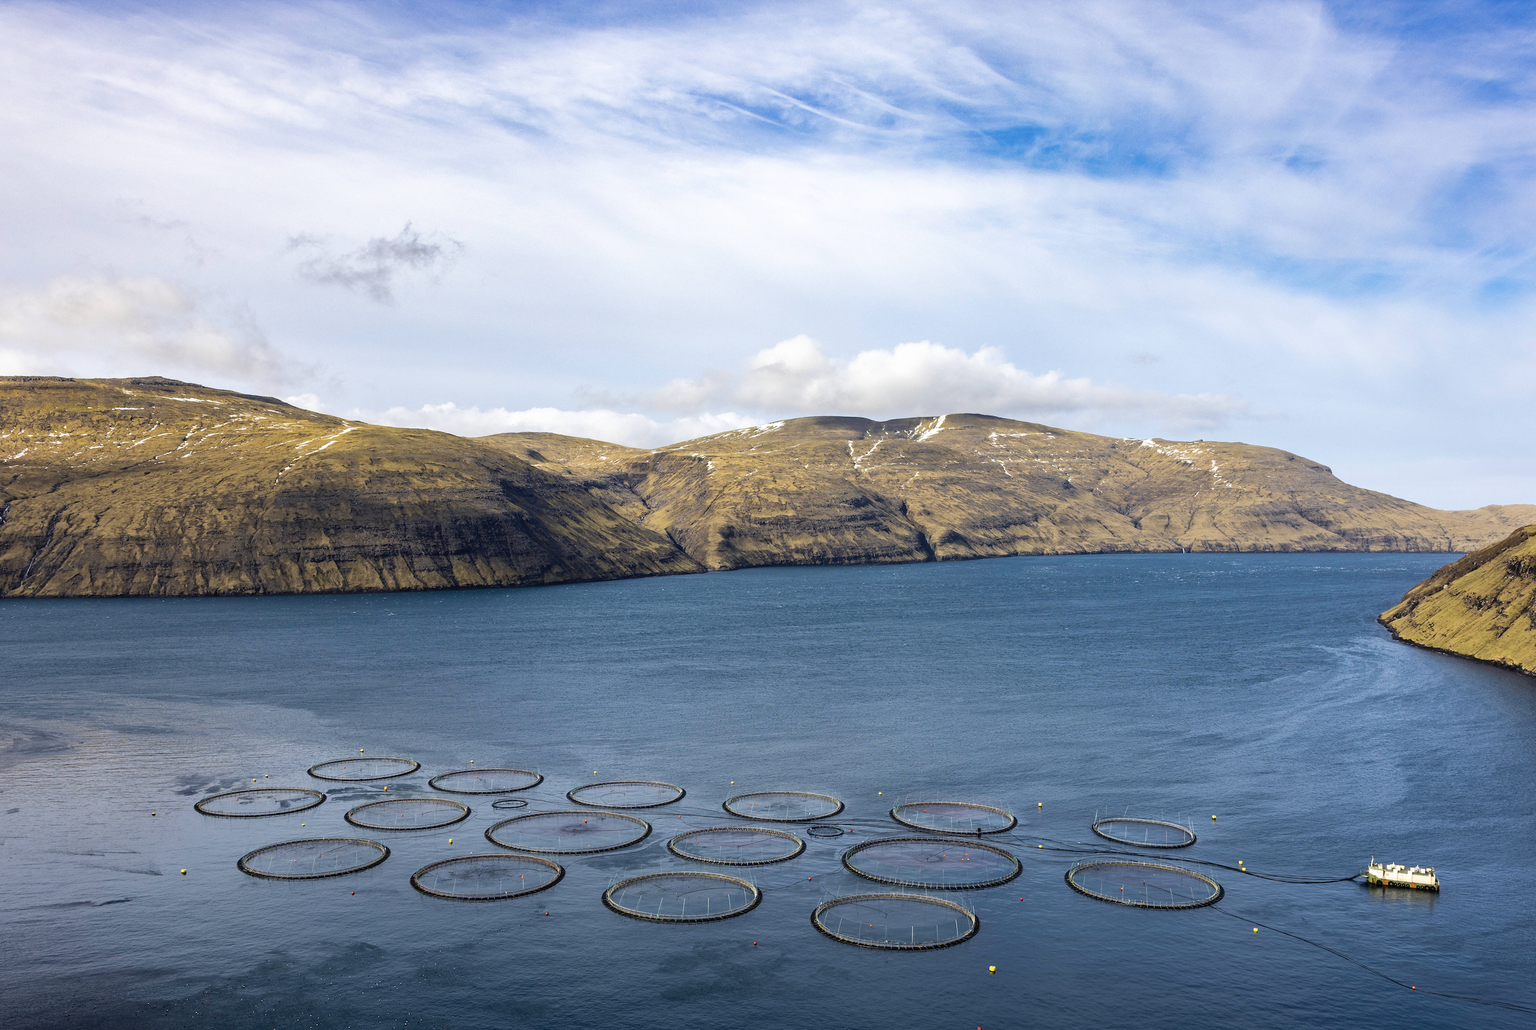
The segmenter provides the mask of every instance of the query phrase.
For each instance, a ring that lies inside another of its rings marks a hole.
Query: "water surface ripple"
[[[0,925],[0,1025],[20,1027],[804,1027],[1358,1027],[1531,1026],[1532,1015],[1425,995],[1427,989],[1536,1007],[1536,917],[1522,887],[1536,880],[1536,680],[1392,643],[1372,618],[1448,558],[1435,555],[1169,555],[1038,558],[885,567],[780,569],[536,589],[284,598],[0,602]],[[656,832],[628,850],[563,858],[565,879],[540,894],[480,906],[426,897],[408,877],[431,861],[489,850],[483,830],[509,814],[481,804],[458,826],[387,834],[390,859],[364,873],[286,883],[243,876],[235,859],[260,845],[307,837],[359,836],[342,816],[367,800],[430,795],[429,777],[470,764],[540,771],[523,813],[566,809],[566,791],[599,780],[658,780],[687,788],[679,803],[646,811]],[[840,865],[841,850],[874,837],[910,834],[888,817],[893,805],[939,798],[1008,807],[1019,827],[985,841],[1016,853],[1024,873],[1007,885],[956,894],[982,921],[974,939],[936,952],[890,953],[851,947],[816,932],[809,915],[826,898],[870,889]],[[805,790],[842,798],[841,838],[809,835],[799,858],[749,871],[764,899],[751,913],[712,924],[670,925],[627,919],[603,908],[606,887],[642,872],[698,869],[665,849],[676,833],[731,823],[720,803],[736,793]],[[1035,846],[1059,840],[1112,848],[1089,831],[1096,813],[1192,821],[1200,840],[1176,856],[1325,879],[1359,871],[1370,856],[1437,867],[1442,895],[1270,882],[1207,866],[1227,895],[1210,909],[1153,912],[1083,898],[1062,881],[1075,856]],[[324,790],[331,802],[305,812],[248,820],[200,816],[195,800],[251,784]],[[331,783],[307,777],[308,766],[358,752],[419,760],[419,772],[385,782]],[[1317,948],[1255,924],[1292,931],[1422,989],[1411,993]]]

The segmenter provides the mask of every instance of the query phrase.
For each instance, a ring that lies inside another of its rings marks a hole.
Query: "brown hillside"
[[[1447,565],[1409,591],[1398,605],[1379,616],[1395,638],[1417,645],[1513,668],[1536,676],[1536,525],[1525,526],[1502,540]]]
[[[1536,505],[1448,513],[1343,483],[1324,465],[1284,451],[1238,443],[1116,439],[983,415],[962,414],[876,422],[863,418],[811,417],[729,432],[649,451],[547,434],[502,434],[481,439],[577,483],[620,513],[672,538],[687,553],[711,570],[761,565],[896,562],[1027,554],[1171,551],[1462,551],[1484,545],[1508,532],[1507,519]]]
[[[448,434],[377,427],[310,412],[277,401],[161,379],[106,380],[0,377],[0,596],[196,595],[389,590],[521,585],[693,571],[700,568],[663,537],[622,518],[582,490],[499,449]]]

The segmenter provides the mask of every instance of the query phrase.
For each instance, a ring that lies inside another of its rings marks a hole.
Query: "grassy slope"
[[[700,568],[664,538],[621,517],[563,478],[540,470],[499,449],[443,433],[375,427],[297,409],[282,402],[159,379],[105,380],[0,377],[0,596],[192,595],[354,591],[521,585],[693,571]]]
[[[1536,524],[1515,531],[1506,538],[1447,565],[1408,592],[1399,604],[1381,615],[1380,620],[1398,640],[1510,667],[1536,676]]]
[[[714,570],[759,565],[889,562],[1024,554],[1171,551],[1458,551],[1478,547],[1509,532],[1511,518],[1536,519],[1536,505],[1448,513],[1343,483],[1324,466],[1284,451],[1238,443],[1121,440],[988,416],[968,414],[877,422],[859,418],[813,417],[714,435],[648,452],[549,434],[505,434],[481,438],[584,487],[615,510],[670,537],[700,563]]]

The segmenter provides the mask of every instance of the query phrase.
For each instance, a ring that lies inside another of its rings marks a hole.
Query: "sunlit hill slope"
[[[1397,606],[1382,614],[1379,620],[1399,639],[1421,646],[1509,667],[1536,676],[1536,525],[1525,526],[1502,540],[1441,568],[1430,578],[1414,587]]]
[[[0,377],[0,596],[156,596],[400,590],[540,584],[782,564],[844,564],[961,559],[1003,555],[1142,551],[1467,550],[1486,545],[1536,517],[1536,505],[1448,513],[1344,484],[1320,464],[1286,452],[1240,444],[1113,439],[976,414],[875,422],[858,418],[807,417],[646,451],[543,433],[474,438],[374,426],[299,409],[279,401],[155,378],[118,380]]]

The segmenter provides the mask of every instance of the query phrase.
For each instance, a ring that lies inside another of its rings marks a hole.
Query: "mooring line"
[[[1536,1008],[1508,1002],[1428,990],[1422,990],[1371,967],[1333,948],[1302,936],[1243,916],[1227,910],[1219,905],[1213,905],[1211,909],[1236,920],[1267,929],[1323,950],[1387,981],[1417,993],[1527,1013],[1536,1013]]]

